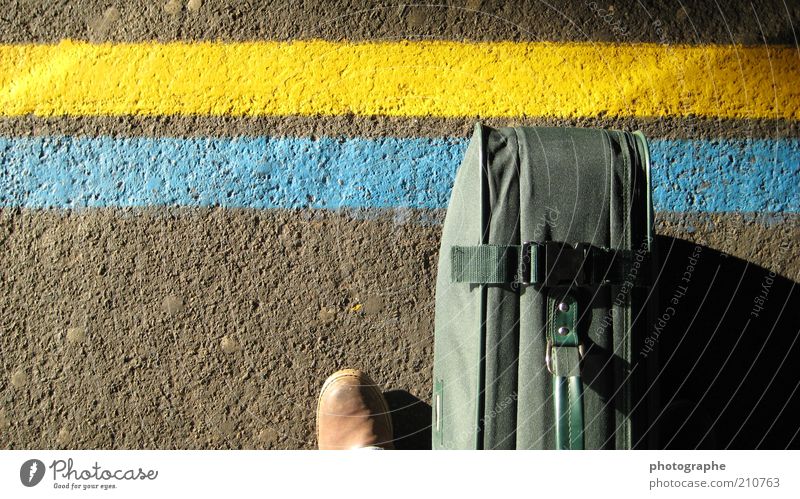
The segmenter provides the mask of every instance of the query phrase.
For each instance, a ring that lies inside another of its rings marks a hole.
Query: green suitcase
[[[652,318],[653,234],[649,161],[646,140],[641,133],[574,128],[491,128],[478,124],[457,174],[443,229],[436,287],[432,444],[434,449],[596,449],[653,447],[654,432],[650,428],[656,393],[651,383],[655,361],[653,353],[643,348]]]

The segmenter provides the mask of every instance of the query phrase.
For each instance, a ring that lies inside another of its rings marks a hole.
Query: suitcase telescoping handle
[[[451,281],[456,283],[532,285],[545,295],[546,306],[547,342],[544,362],[552,376],[556,429],[556,449],[583,449],[585,445],[584,432],[583,383],[581,377],[581,363],[584,353],[579,327],[581,311],[575,292],[579,287],[609,284],[621,284],[629,274],[632,258],[629,252],[605,249],[582,243],[576,244],[549,241],[541,243],[525,242],[521,245],[501,245],[451,246]],[[643,285],[640,281],[633,285]]]

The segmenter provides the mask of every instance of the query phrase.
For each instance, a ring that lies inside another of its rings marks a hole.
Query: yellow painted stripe
[[[0,115],[76,115],[337,115],[342,114],[408,116],[554,116],[558,117],[699,115],[738,118],[800,118],[800,62],[794,49],[777,47],[621,45],[607,44],[411,42],[381,43],[358,43],[314,41],[233,43],[97,44],[67,41],[54,45],[0,46]]]

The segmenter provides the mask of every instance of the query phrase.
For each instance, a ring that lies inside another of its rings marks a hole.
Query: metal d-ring
[[[546,349],[545,364],[547,369],[549,373],[555,376],[552,367],[552,357],[551,352],[554,347],[551,340],[547,340]],[[578,343],[579,362],[583,360],[585,353],[584,346],[582,342]]]

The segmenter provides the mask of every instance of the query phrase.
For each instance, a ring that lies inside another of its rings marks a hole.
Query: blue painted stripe
[[[266,208],[384,208],[389,207],[446,208],[454,176],[468,142],[463,139],[433,139],[237,138],[109,138],[36,137],[32,138],[0,138],[0,206],[48,208],[154,206],[173,205]],[[778,213],[800,212],[800,140],[742,140],[655,140],[651,142],[655,210],[663,211],[708,212],[754,211]]]
[[[792,213],[800,211],[800,139],[786,140],[745,139],[741,140],[660,140],[650,142],[654,197],[654,209],[662,211],[689,211],[712,212],[745,211],[775,213]]]

